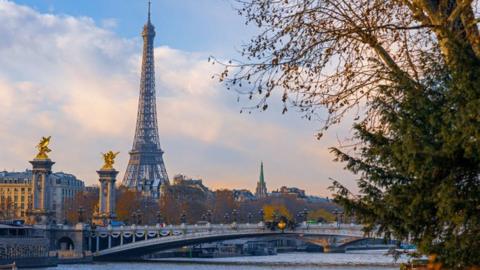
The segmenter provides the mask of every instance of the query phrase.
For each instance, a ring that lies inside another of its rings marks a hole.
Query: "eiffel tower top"
[[[148,5],[148,23],[150,23],[151,19],[150,21],[151,17],[151,0],[149,0]]]
[[[147,22],[144,26],[142,34],[143,37],[152,37],[152,41],[153,43],[153,38],[155,35],[155,28],[151,22],[151,1],[149,1],[148,4],[148,17]]]

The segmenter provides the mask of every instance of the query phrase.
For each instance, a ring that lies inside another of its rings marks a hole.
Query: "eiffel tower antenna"
[[[163,152],[160,145],[157,120],[154,60],[154,47],[155,27],[150,23],[151,11],[151,1],[149,1],[148,10],[148,21],[144,26],[142,31],[143,43],[142,70],[141,69],[140,90],[136,127],[132,150],[129,152],[130,158],[123,180],[123,185],[131,189],[138,191],[147,196],[151,196],[155,198],[160,197],[160,186],[170,183],[169,182],[163,158]]]
[[[151,20],[151,0],[149,0],[148,5],[148,22],[149,24],[151,22],[150,18]]]

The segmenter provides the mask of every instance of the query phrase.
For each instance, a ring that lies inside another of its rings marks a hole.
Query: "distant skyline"
[[[64,171],[74,174],[89,185],[98,183],[96,171],[102,165],[100,153],[111,149],[121,152],[115,165],[120,172],[117,181],[122,180],[133,138],[139,89],[141,48],[142,43],[140,33],[147,16],[147,1],[131,0],[118,1],[114,0],[24,0],[12,1],[0,0],[0,116],[0,169],[19,171],[29,167],[28,161],[34,157],[36,144],[41,136],[52,135],[51,157],[55,162],[54,171]],[[260,161],[264,160],[266,185],[269,191],[284,185],[306,189],[308,194],[328,196],[329,177],[336,178],[355,190],[354,177],[343,169],[343,164],[333,162],[328,147],[338,145],[337,138],[349,137],[350,129],[347,123],[333,129],[319,142],[313,136],[322,123],[305,121],[294,109],[282,116],[280,106],[274,106],[266,112],[239,113],[245,97],[237,104],[237,94],[228,91],[211,76],[220,70],[206,61],[211,54],[220,59],[239,58],[238,48],[252,37],[256,29],[246,27],[243,19],[233,10],[231,1],[220,0],[153,1],[152,3],[152,22],[156,28],[155,54],[157,103],[160,139],[170,180],[178,173],[201,178],[211,188],[246,188],[254,192],[259,175]]]

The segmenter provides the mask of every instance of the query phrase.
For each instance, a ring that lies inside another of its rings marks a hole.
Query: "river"
[[[154,270],[158,269],[165,270],[219,270],[223,269],[234,270],[245,270],[286,269],[304,270],[317,269],[356,270],[376,269],[374,270],[399,269],[398,263],[406,261],[405,257],[394,263],[392,257],[385,256],[379,253],[360,254],[330,253],[283,253],[272,256],[246,257],[238,257],[207,259],[187,259],[171,261],[166,260],[153,262],[111,263],[97,263],[86,265],[60,265],[56,268],[46,268],[53,270],[121,270]]]

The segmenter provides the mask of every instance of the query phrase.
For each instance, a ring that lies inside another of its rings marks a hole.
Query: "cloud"
[[[0,1],[0,123],[0,168],[21,170],[29,166],[28,162],[35,154],[34,146],[42,135],[52,135],[52,159],[57,162],[54,169],[71,172],[91,185],[97,182],[96,170],[101,166],[100,153],[110,149],[121,151],[117,166],[120,181],[127,163],[134,133],[138,96],[142,44],[140,38],[122,39],[113,32],[114,21],[104,21],[100,27],[90,18],[40,13],[28,7],[17,5],[9,1]],[[246,187],[253,189],[257,180],[259,162],[264,159],[269,189],[285,185],[296,185],[312,193],[327,194],[328,176],[347,177],[339,164],[334,164],[326,146],[333,140],[318,142],[313,139],[315,124],[302,121],[294,114],[283,116],[276,112],[247,115],[238,113],[240,105],[235,102],[235,97],[210,77],[217,69],[207,62],[208,52],[186,52],[163,46],[155,48],[157,107],[160,136],[170,177],[179,172],[204,178],[207,185],[215,187]]]

